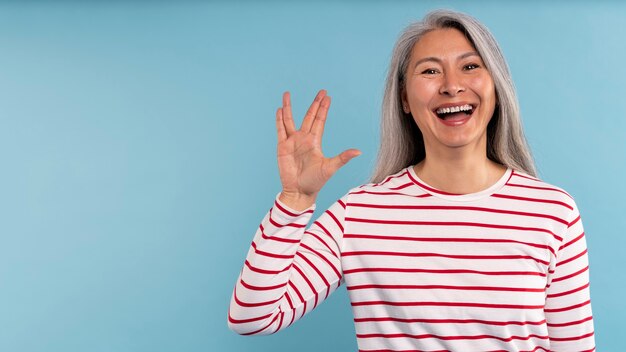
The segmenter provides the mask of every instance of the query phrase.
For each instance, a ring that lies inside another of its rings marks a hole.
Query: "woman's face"
[[[460,31],[455,29],[438,29],[427,33],[414,45],[406,75],[406,83],[403,98],[404,111],[411,113],[423,136],[427,154],[444,152],[462,147],[468,147],[485,154],[486,146],[486,129],[495,109],[496,95],[494,83],[481,58],[475,49]]]

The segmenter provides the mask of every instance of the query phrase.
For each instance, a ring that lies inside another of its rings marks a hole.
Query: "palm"
[[[330,97],[325,96],[325,91],[320,91],[311,105],[305,116],[300,129],[296,130],[291,114],[291,110],[289,93],[285,93],[283,97],[283,107],[278,109],[277,114],[278,147],[277,154],[280,177],[284,193],[311,196],[315,196],[332,175],[342,166],[360,153],[358,150],[350,149],[332,158],[325,157],[321,149],[321,140],[328,109],[330,105]]]
[[[300,132],[296,132],[286,140],[282,141],[278,143],[278,162],[281,180],[284,190],[288,192],[300,192],[306,194],[314,194],[327,181],[330,176],[324,171],[323,165],[329,163],[311,136]]]

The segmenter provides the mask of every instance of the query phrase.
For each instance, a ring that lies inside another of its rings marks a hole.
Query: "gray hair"
[[[427,14],[423,20],[412,24],[405,28],[395,45],[388,73],[382,107],[380,149],[371,182],[380,182],[387,176],[425,159],[425,149],[422,135],[410,113],[405,113],[402,108],[402,93],[412,50],[417,41],[426,33],[435,29],[453,28],[462,32],[478,52],[493,79],[498,103],[487,128],[487,157],[498,163],[536,177],[536,171],[533,159],[523,132],[515,89],[507,63],[495,39],[486,27],[473,17],[465,14],[448,10],[436,10]]]

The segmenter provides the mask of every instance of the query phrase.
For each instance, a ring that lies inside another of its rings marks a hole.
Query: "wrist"
[[[278,198],[280,202],[281,202],[290,208],[297,211],[302,211],[307,209],[314,205],[316,200],[317,194],[307,195],[295,192],[288,192],[283,190],[280,194]]]

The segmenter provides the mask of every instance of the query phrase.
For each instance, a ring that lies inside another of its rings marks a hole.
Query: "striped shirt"
[[[317,306],[344,282],[347,289],[352,307],[359,351],[595,351],[595,344],[589,285],[589,271],[586,241],[580,216],[574,200],[563,190],[510,168],[492,187],[477,193],[459,195],[443,192],[427,185],[408,167],[377,184],[368,184],[352,190],[329,208],[307,229],[314,208],[296,212],[277,200],[258,228],[232,296],[228,318],[229,328],[241,334],[248,335],[273,333],[290,325]]]

